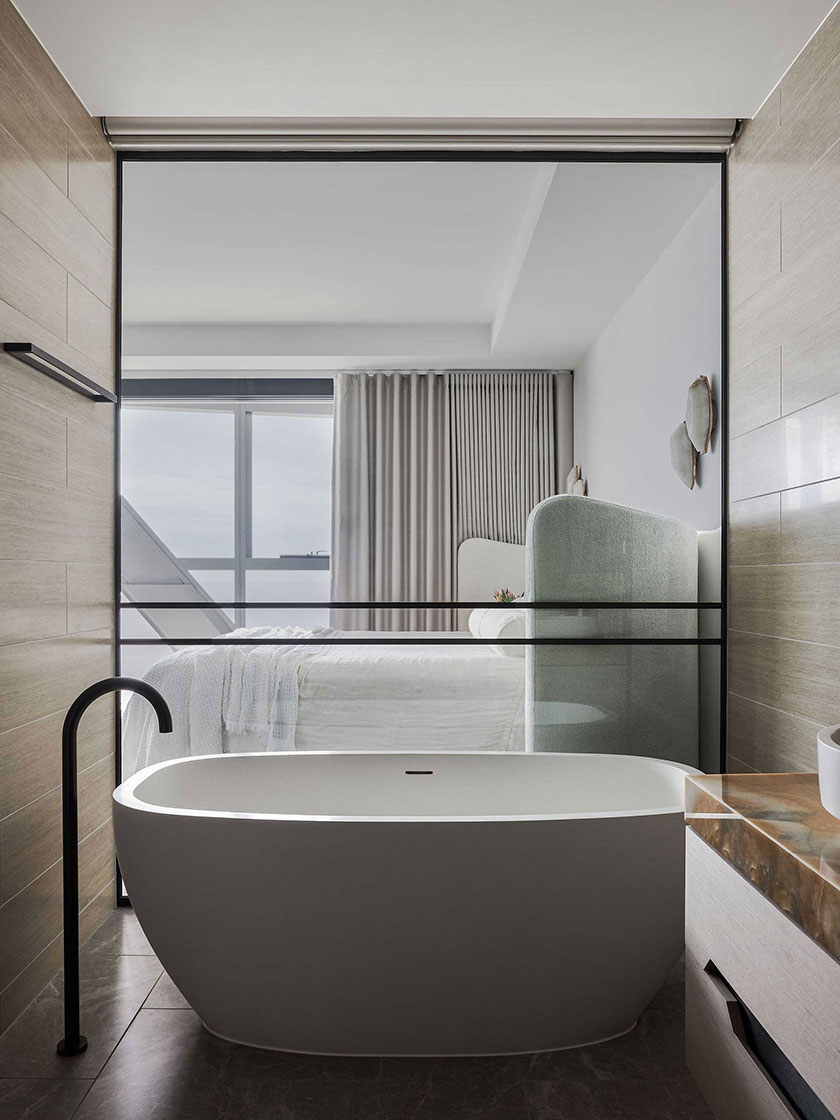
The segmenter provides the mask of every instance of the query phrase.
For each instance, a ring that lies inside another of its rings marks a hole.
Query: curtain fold
[[[339,374],[335,380],[335,421],[333,463],[333,510],[331,556],[331,598],[335,601],[443,601],[453,599],[452,493],[450,443],[449,374],[384,372]],[[374,610],[361,607],[356,610],[333,610],[332,624],[342,629],[373,630],[447,630],[453,628],[453,610]]]
[[[538,502],[557,492],[557,471],[555,375],[541,372],[384,372],[340,374],[335,378],[335,411],[331,564],[331,599],[360,603],[358,610],[333,610],[332,623],[343,630],[457,630],[457,610],[372,610],[361,605],[366,601],[442,601],[455,599],[457,547],[465,539],[475,536],[524,545],[528,514]]]
[[[452,416],[453,505],[455,520],[455,547],[468,537],[483,537],[508,543],[524,544],[528,515],[537,503],[557,492],[555,436],[555,376],[541,372],[451,373],[450,389]]]

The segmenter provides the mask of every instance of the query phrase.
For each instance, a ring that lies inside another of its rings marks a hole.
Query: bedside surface
[[[840,962],[840,823],[821,806],[816,773],[786,774],[739,774],[687,777],[686,782],[686,824],[811,937]]]

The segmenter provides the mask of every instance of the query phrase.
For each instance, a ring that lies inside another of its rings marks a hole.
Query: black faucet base
[[[76,1040],[63,1039],[57,1044],[56,1051],[61,1056],[75,1056],[85,1051],[88,1046],[87,1038],[80,1034]]]

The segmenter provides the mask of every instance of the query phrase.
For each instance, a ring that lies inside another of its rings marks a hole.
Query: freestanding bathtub
[[[446,753],[293,753],[195,756],[146,768],[122,784],[113,795],[118,858],[137,917],[167,972],[213,1034],[252,1046],[341,1055],[468,1055],[528,1052],[594,1043],[630,1030],[683,950],[683,786],[688,767],[654,759],[613,755]]]

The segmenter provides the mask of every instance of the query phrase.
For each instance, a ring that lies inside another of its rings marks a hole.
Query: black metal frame
[[[117,151],[116,155],[117,197],[116,250],[117,257],[115,310],[117,406],[121,398],[121,382],[123,169],[126,162],[496,162],[557,163],[702,163],[719,165],[721,172],[721,380],[719,399],[718,435],[721,458],[721,604],[689,604],[693,608],[717,607],[720,611],[720,636],[716,638],[672,639],[507,639],[509,644],[679,644],[718,645],[721,651],[720,772],[726,771],[727,696],[728,552],[729,449],[728,444],[729,385],[727,191],[727,153],[715,152],[592,151],[564,151],[428,150],[377,151],[318,150],[314,151],[208,150]],[[120,565],[119,421],[115,441],[115,561],[114,586],[115,604],[121,605]],[[120,672],[120,648],[122,644],[172,644],[170,639],[121,639],[118,609],[115,622],[115,673]],[[121,782],[121,722],[118,706],[115,715],[115,783]],[[122,895],[121,876],[117,865],[116,878],[116,905],[131,905]],[[355,643],[384,644],[385,638],[354,639]],[[390,604],[393,609],[423,609],[417,604]],[[188,639],[174,644],[209,644],[206,639]],[[579,609],[610,609],[602,604],[581,604]],[[648,609],[664,609],[666,604],[634,605]],[[613,604],[614,609],[632,609],[633,604]],[[457,644],[458,639],[445,639],[443,644]],[[448,603],[444,606],[458,608],[458,603]],[[353,604],[373,609],[371,604]]]

